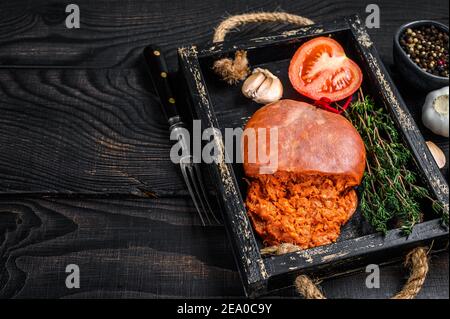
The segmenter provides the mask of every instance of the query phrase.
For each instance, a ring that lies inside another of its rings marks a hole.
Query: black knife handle
[[[152,45],[145,47],[143,54],[146,65],[154,86],[160,98],[163,112],[171,126],[180,120],[179,114],[177,110],[175,98],[168,78],[169,74],[167,67],[166,62],[161,50],[157,46]]]

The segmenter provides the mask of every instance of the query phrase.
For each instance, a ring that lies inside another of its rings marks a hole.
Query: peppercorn
[[[439,76],[448,77],[449,75],[449,58],[448,53],[449,37],[448,33],[433,26],[422,26],[406,29],[400,37],[400,44],[411,60],[426,72]]]

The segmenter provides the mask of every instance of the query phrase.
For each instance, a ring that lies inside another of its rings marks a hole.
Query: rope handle
[[[257,13],[251,13],[232,16],[222,21],[216,29],[214,34],[213,41],[214,43],[223,42],[227,34],[232,30],[246,24],[251,23],[280,22],[303,26],[314,24],[312,20],[301,16],[282,12],[259,12]],[[236,51],[234,59],[225,58],[215,61],[213,68],[214,72],[229,84],[234,84],[245,79],[251,71],[248,65],[247,52],[242,50]]]
[[[425,281],[429,268],[427,255],[428,251],[428,247],[417,247],[408,253],[405,258],[404,266],[410,268],[410,275],[400,292],[399,292],[390,299],[414,299],[420,291]],[[295,280],[296,291],[307,299],[326,299],[326,298],[322,291],[312,279],[305,275],[299,275]],[[280,244],[282,245],[263,248],[262,250],[262,254],[273,254],[278,255],[298,251],[300,247],[290,244]]]
[[[251,23],[281,22],[293,24],[302,26],[314,24],[312,20],[301,16],[287,13],[283,12],[261,12],[255,13],[244,14],[232,16],[222,21],[216,29],[214,34],[213,41],[215,43],[224,41],[226,35],[232,30],[246,24]]]

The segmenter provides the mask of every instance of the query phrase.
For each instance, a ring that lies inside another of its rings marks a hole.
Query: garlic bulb
[[[433,157],[437,164],[440,169],[444,168],[446,163],[446,158],[444,153],[437,145],[430,141],[427,141],[426,143]]]
[[[252,99],[258,103],[265,104],[277,101],[282,98],[283,91],[283,87],[281,82],[278,77],[277,77],[267,70],[266,69],[256,68],[248,78],[247,78],[242,87],[242,93],[247,97]]]
[[[428,128],[434,133],[445,137],[449,137],[449,88],[448,86],[441,89],[430,92],[427,96],[424,104],[422,110],[422,121],[424,125]]]

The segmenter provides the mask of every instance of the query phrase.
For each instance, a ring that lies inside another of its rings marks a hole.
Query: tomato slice
[[[353,94],[361,86],[362,80],[362,74],[361,70],[357,64],[346,56],[343,47],[336,41],[327,37],[317,37],[305,43],[297,50],[290,63],[289,70],[289,77],[292,84],[296,91],[303,95],[315,100],[319,100],[322,98],[327,98],[331,101],[339,101]]]

